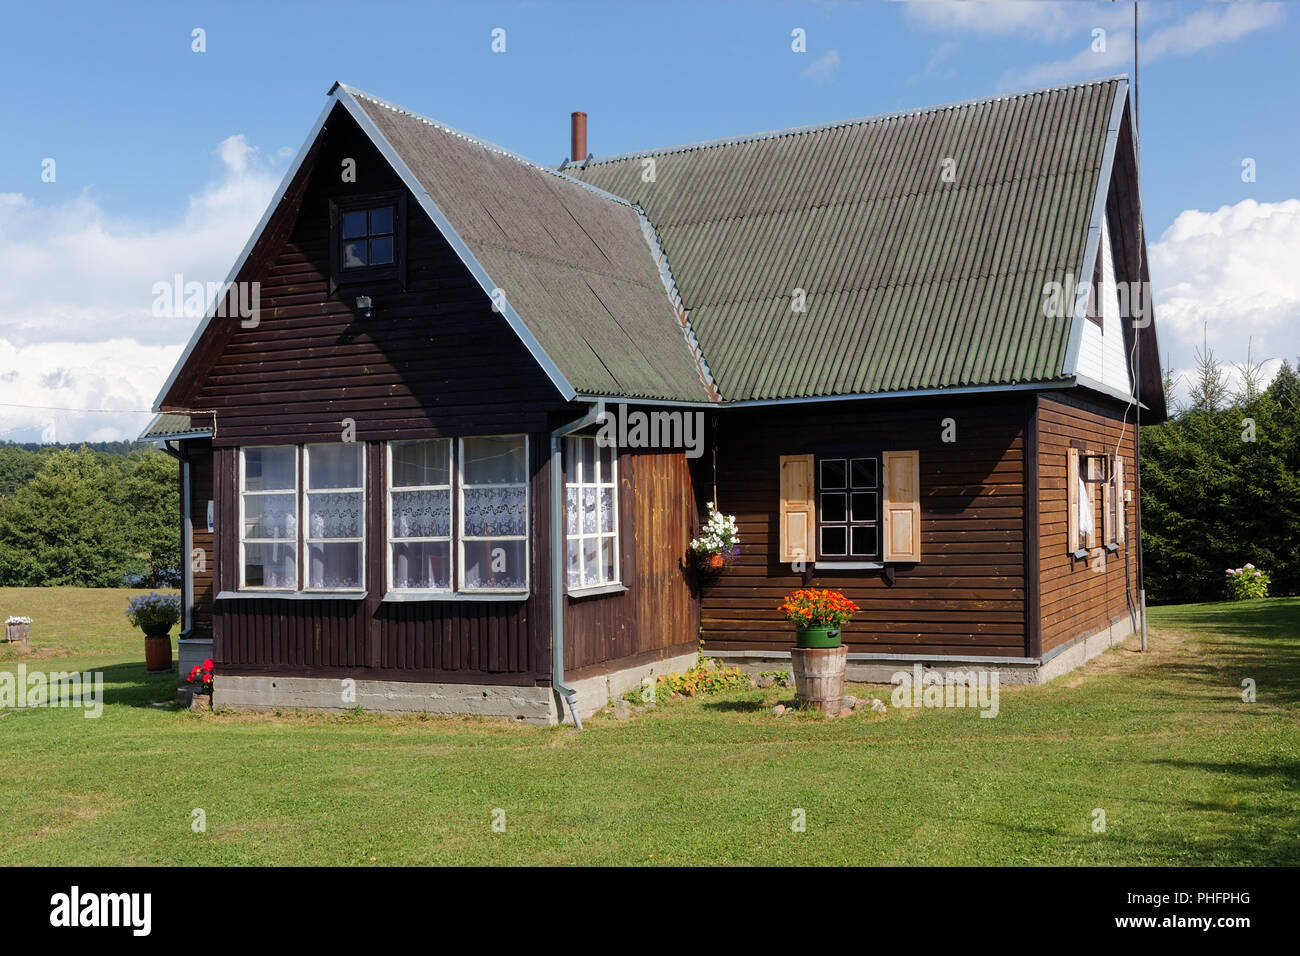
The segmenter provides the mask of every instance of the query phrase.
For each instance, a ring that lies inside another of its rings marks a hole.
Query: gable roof
[[[1119,77],[945,106],[592,160],[567,172],[638,204],[654,224],[711,371],[727,401],[855,394],[1057,381],[1070,375],[1071,319],[1043,316],[1044,283],[1092,275],[1083,265],[1096,250],[1089,228],[1099,226],[1113,146],[1128,82]],[[806,312],[792,309],[796,288],[806,295]]]
[[[229,278],[234,282],[334,109],[345,108],[384,156],[487,294],[504,295],[499,310],[564,398],[605,397],[700,403],[797,400],[965,389],[1042,387],[1073,382],[1083,318],[1043,316],[1044,285],[1091,274],[1129,88],[1125,77],[617,156],[555,170],[343,84],[334,84],[327,105]],[[202,322],[154,405],[160,409],[211,319]],[[804,295],[804,312],[791,308],[796,289]]]

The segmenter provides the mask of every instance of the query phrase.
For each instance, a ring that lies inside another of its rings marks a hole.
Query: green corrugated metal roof
[[[404,162],[567,381],[580,393],[707,402],[710,395],[658,272],[636,211],[627,203],[488,144],[362,92],[348,89]]]
[[[1070,320],[1043,316],[1044,286],[1081,270],[1113,105],[1124,81],[1109,79],[938,108],[591,161],[566,173],[639,205],[654,227],[713,378],[726,401],[836,395],[1059,380],[1068,346]],[[806,294],[806,313],[791,309],[795,288]],[[647,158],[654,158],[654,179],[645,176]],[[940,175],[951,158],[952,182]]]
[[[142,441],[154,441],[181,435],[210,434],[210,416],[204,416],[200,422],[188,414],[162,413],[154,419],[137,440]]]

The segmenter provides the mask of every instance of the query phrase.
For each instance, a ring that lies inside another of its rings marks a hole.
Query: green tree
[[[43,456],[42,467],[34,478],[0,501],[0,583],[13,586],[44,586],[67,585],[108,587],[120,585],[130,560],[122,516],[113,503],[111,479],[94,453],[84,448],[76,451],[60,450]]]
[[[116,484],[115,501],[123,519],[127,544],[133,556],[133,570],[144,577],[143,585],[150,587],[178,585],[181,565],[178,468],[175,460],[159,452],[151,451],[126,459],[131,469]]]

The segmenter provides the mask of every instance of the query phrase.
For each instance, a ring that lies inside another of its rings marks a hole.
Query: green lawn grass
[[[144,674],[142,637],[123,618],[126,591],[0,589],[0,617],[25,613],[36,619],[29,653],[0,647],[0,668],[103,669],[107,704],[98,720],[66,708],[0,711],[0,863],[11,864],[945,864],[1300,864],[1300,598],[1152,609],[1151,651],[1142,656],[1131,642],[1043,688],[1002,688],[999,717],[985,720],[974,710],[898,710],[839,719],[769,713],[790,691],[738,691],[718,698],[669,702],[630,721],[594,717],[583,732],[479,720],[415,716],[190,714],[172,706],[176,679]],[[1242,679],[1256,681],[1258,700],[1242,702]],[[1094,809],[1106,811],[1105,833],[1092,832]],[[192,832],[195,809],[206,814],[206,833]],[[806,813],[806,833],[791,830],[795,810]],[[505,832],[491,827],[496,809],[504,810]],[[889,687],[862,689],[888,701]]]

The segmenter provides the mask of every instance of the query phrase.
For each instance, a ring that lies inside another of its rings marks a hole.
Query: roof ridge
[[[345,83],[337,81],[329,92],[341,88],[354,98],[367,100],[382,108],[407,116],[448,134],[461,138],[476,145],[564,181],[578,186],[606,199],[625,206],[632,206],[627,200],[566,174],[558,169],[544,165],[486,139],[466,132],[443,122],[414,111]]]
[[[627,152],[592,158],[581,164],[582,169],[629,159],[658,156],[816,132],[843,127],[863,125],[908,116],[914,116],[1049,93],[1108,83],[1131,81],[1128,74],[1116,74],[1086,80],[956,101],[924,107],[909,108],[819,123],[685,143],[670,146]]]

